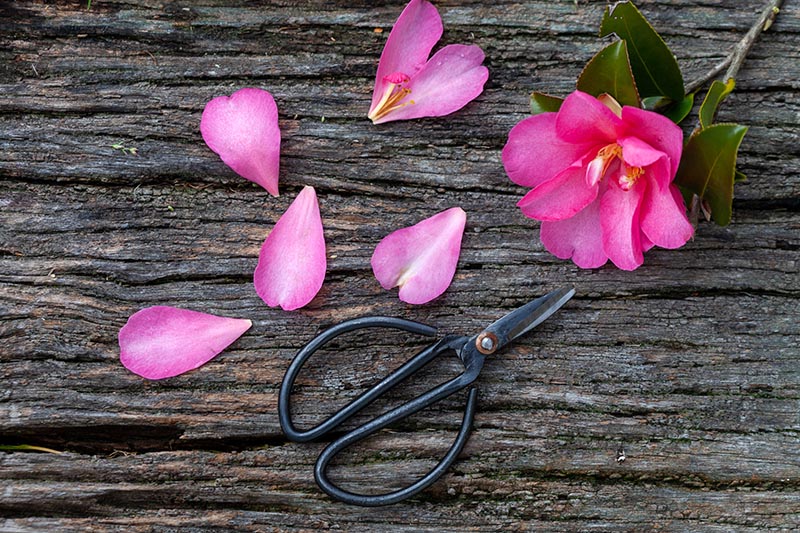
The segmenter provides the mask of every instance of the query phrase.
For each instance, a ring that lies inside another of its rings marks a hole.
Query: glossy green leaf
[[[601,24],[600,35],[605,36],[613,33],[627,42],[632,71],[641,97],[656,96],[665,96],[678,102],[684,98],[684,87],[682,75],[676,59],[663,40],[639,11],[631,2],[621,2],[606,9]]]
[[[708,127],[712,124],[718,108],[721,103],[725,98],[735,88],[735,82],[732,77],[725,83],[715,80],[712,84],[700,108],[699,115],[700,124],[703,129]]]
[[[577,82],[577,89],[597,97],[605,93],[610,95],[622,105],[640,107],[641,103],[632,72],[625,40],[618,40],[598,52],[586,66],[580,75]]]
[[[694,103],[694,93],[690,93],[679,101],[674,101],[668,98],[662,97],[650,97],[643,99],[643,106],[645,109],[657,112],[669,118],[677,124],[683,121],[691,111]]]
[[[533,92],[530,98],[531,114],[535,115],[546,112],[557,112],[560,108],[563,102],[563,98],[553,96],[538,92]]]
[[[746,175],[739,171],[737,169],[734,174],[734,183],[737,183],[742,182],[747,180],[747,179]]]
[[[712,219],[722,226],[730,224],[736,161],[738,149],[748,128],[737,124],[715,124],[693,134],[684,149],[679,168],[674,182],[685,190],[697,195],[710,206]]]

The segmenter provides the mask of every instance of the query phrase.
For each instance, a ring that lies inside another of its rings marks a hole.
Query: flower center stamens
[[[605,146],[599,150],[594,159],[587,165],[586,178],[587,183],[590,187],[596,185],[607,173],[611,164],[617,159],[622,159],[622,148],[618,143],[613,143]]]
[[[381,99],[368,116],[373,122],[382,118],[391,112],[410,104],[415,104],[414,100],[402,102],[411,92],[411,89],[402,86],[403,83],[407,83],[410,78],[406,75],[402,73],[393,73],[383,78],[388,84]]]
[[[621,189],[625,191],[630,190],[644,173],[644,169],[640,167],[624,167],[619,177],[618,181]]]

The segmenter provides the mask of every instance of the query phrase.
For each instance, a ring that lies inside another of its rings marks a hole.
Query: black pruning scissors
[[[322,451],[315,465],[315,479],[320,488],[332,497],[346,503],[364,506],[378,506],[396,503],[419,493],[440,478],[456,459],[468,439],[473,422],[478,388],[471,387],[458,436],[447,453],[431,471],[409,486],[389,493],[374,495],[367,495],[346,491],[332,483],[326,472],[332,459],[343,450],[393,423],[403,419],[471,385],[479,375],[486,357],[493,354],[547,319],[567,302],[576,292],[570,288],[562,288],[530,302],[506,315],[472,337],[448,335],[424,349],[377,384],[321,423],[309,430],[299,430],[292,424],[290,409],[290,394],[295,380],[303,365],[316,350],[343,333],[365,328],[393,328],[427,336],[436,336],[436,329],[427,325],[403,319],[383,317],[364,317],[346,321],[332,327],[315,338],[299,351],[291,363],[283,380],[279,396],[279,417],[282,430],[291,441],[308,442],[330,433],[351,417],[401,382],[417,372],[436,357],[447,352],[455,352],[463,364],[465,370],[460,375],[435,387],[423,394],[384,413],[337,438]]]

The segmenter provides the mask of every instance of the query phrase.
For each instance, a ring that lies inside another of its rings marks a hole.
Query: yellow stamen
[[[414,104],[413,100],[401,103],[400,102],[411,93],[411,90],[405,87],[400,87],[399,84],[389,83],[381,99],[375,107],[367,116],[374,122],[382,118],[391,112],[410,104]]]
[[[640,167],[627,167],[624,172],[620,174],[619,180],[619,184],[622,189],[626,191],[630,190],[644,173],[644,169]]]
[[[599,150],[595,158],[589,164],[587,168],[586,180],[589,185],[593,186],[597,183],[604,177],[613,161],[617,158],[621,159],[622,155],[622,147],[618,144],[614,143],[605,146]]]

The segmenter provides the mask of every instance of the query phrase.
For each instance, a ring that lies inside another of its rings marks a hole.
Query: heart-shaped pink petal
[[[243,88],[233,93],[230,97],[218,96],[208,102],[203,112],[200,125],[201,134],[209,148],[219,155],[224,162],[239,175],[262,186],[273,196],[278,196],[280,137],[277,108],[271,93],[257,88]]]
[[[277,222],[261,248],[258,264],[254,273],[254,285],[259,296],[271,307],[278,306],[285,310],[293,310],[303,307],[313,299],[323,285],[326,269],[326,251],[321,218],[316,194],[313,187],[306,186]]]
[[[449,286],[453,278],[460,253],[461,242],[466,221],[466,214],[461,208],[455,207],[439,213],[412,226],[395,231],[383,239],[375,249],[371,261],[374,274],[384,289],[389,289],[399,285],[399,297],[402,301],[413,304],[424,304],[441,295]]]
[[[145,378],[155,380],[175,376],[199,367],[216,356],[248,330],[252,324],[250,320],[222,317],[190,310],[161,306],[155,306],[140,310],[131,316],[119,332],[120,360],[127,369]]]

